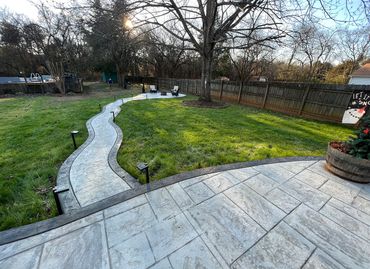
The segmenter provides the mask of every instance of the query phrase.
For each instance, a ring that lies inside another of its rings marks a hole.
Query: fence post
[[[194,80],[195,84],[195,95],[197,95],[197,80]]]
[[[309,84],[306,89],[304,95],[300,108],[299,113],[299,115],[302,115],[303,110],[308,96],[311,86],[310,84]]]
[[[219,100],[222,100],[223,90],[224,84],[224,80],[221,80],[221,85],[219,97]]]
[[[263,101],[262,108],[265,108],[267,99],[269,93],[270,85],[268,82],[267,84],[264,97]]]
[[[240,104],[241,99],[242,95],[243,85],[243,81],[241,81],[239,91],[238,100],[238,104]]]
[[[186,79],[186,92],[188,95],[189,87],[189,79]]]

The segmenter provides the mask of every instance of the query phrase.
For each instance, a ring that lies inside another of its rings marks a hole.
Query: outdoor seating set
[[[174,96],[178,96],[179,94],[179,86],[174,86],[170,91],[173,97]],[[149,88],[150,93],[157,93],[158,91],[155,85],[150,85]],[[160,91],[161,95],[167,95],[167,92],[165,91]]]

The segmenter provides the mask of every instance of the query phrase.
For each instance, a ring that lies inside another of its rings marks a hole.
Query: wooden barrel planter
[[[332,143],[338,144],[338,142],[331,142],[328,145],[327,153],[326,157],[327,169],[333,173],[343,178],[353,181],[363,183],[370,183],[370,160],[356,158],[337,149],[332,146]]]

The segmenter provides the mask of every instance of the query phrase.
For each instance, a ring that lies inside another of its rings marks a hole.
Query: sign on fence
[[[351,124],[356,124],[366,113],[370,108],[370,92],[366,91],[362,91],[356,90],[358,91],[354,91],[352,95],[348,106],[344,113],[342,121],[342,123]]]

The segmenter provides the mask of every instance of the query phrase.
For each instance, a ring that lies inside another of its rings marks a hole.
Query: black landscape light
[[[75,135],[76,135],[80,132],[75,130],[73,131],[71,131],[71,136],[73,141],[74,149],[77,149],[77,147],[75,139]]]
[[[115,115],[114,111],[109,112],[113,114],[113,122],[115,122]]]
[[[68,187],[61,186],[63,187],[57,186],[56,185],[53,189],[53,194],[56,204],[59,215],[63,214],[63,211],[61,207],[60,200],[58,196],[59,193],[62,193],[70,190],[69,189]]]
[[[137,164],[137,168],[143,173],[145,170],[146,178],[146,183],[149,184],[149,167],[147,163],[140,162]]]
[[[102,109],[101,104],[99,104],[99,108],[101,112]]]

